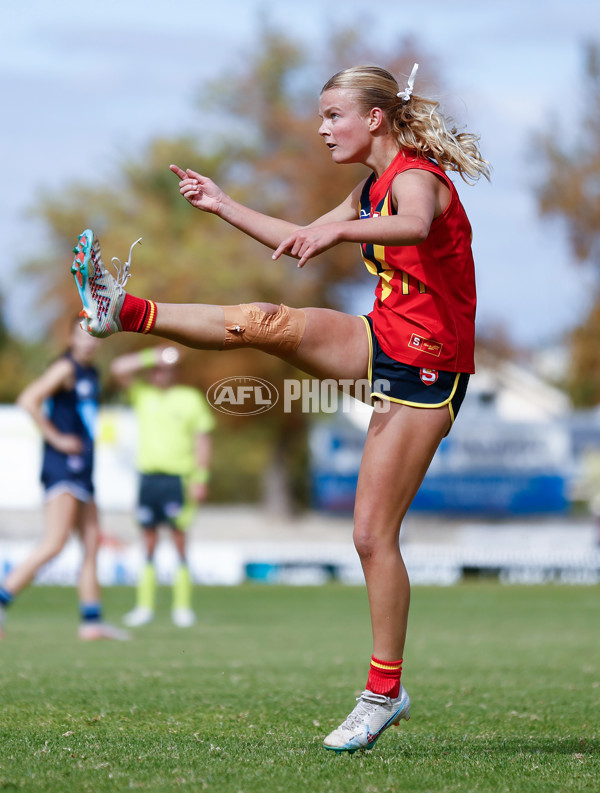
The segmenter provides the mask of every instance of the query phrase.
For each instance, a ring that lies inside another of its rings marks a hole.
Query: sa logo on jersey
[[[434,369],[424,368],[420,368],[420,378],[424,384],[428,386],[433,384],[437,381],[438,377],[438,371]]]

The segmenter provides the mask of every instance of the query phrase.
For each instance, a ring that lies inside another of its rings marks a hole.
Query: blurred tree
[[[517,346],[514,342],[506,325],[502,322],[495,321],[482,326],[478,329],[477,338],[477,348],[476,352],[478,361],[493,360],[516,360],[524,355],[525,351]]]
[[[595,292],[589,313],[571,335],[569,341],[571,349],[571,365],[567,380],[567,387],[575,405],[583,407],[600,404],[600,43],[588,43],[585,48],[585,69],[583,94],[585,98],[583,123],[580,127],[578,139],[574,141],[559,133],[559,124],[553,125],[552,131],[538,136],[537,141],[546,170],[543,181],[536,192],[542,214],[561,218],[565,223],[571,248],[577,262],[595,270]]]
[[[22,389],[32,380],[39,375],[40,370],[47,364],[51,357],[51,352],[45,343],[26,342],[18,338],[13,337],[4,323],[3,298],[0,294],[0,404],[13,402]]]
[[[170,161],[206,173],[237,199],[263,211],[305,224],[339,203],[366,174],[361,168],[336,168],[318,135],[318,90],[333,72],[357,62],[380,62],[395,73],[408,74],[415,60],[425,60],[424,76],[435,82],[436,67],[434,58],[420,58],[415,41],[402,40],[392,55],[369,50],[367,32],[332,32],[319,62],[320,79],[315,77],[317,54],[265,24],[259,40],[237,75],[230,74],[206,88],[199,97],[202,125],[198,139],[155,140],[141,154],[122,163],[119,176],[108,186],[75,184],[59,195],[43,195],[36,211],[49,228],[52,242],[44,255],[26,266],[27,277],[37,281],[46,304],[51,300],[57,320],[78,310],[78,298],[68,273],[72,243],[83,228],[92,226],[100,237],[107,266],[112,255],[126,260],[131,242],[142,234],[145,244],[135,249],[132,280],[127,284],[132,293],[166,302],[196,302],[228,304],[258,300],[340,308],[340,287],[364,278],[357,246],[337,246],[300,271],[290,259],[273,262],[267,249],[213,217],[198,213],[179,196],[176,179],[168,169]],[[261,473],[266,468],[275,481],[285,472],[289,505],[307,504],[307,417],[299,411],[284,413],[281,399],[275,409],[256,417],[223,417],[221,427],[235,432],[235,450],[219,431],[215,440],[215,468],[213,498],[234,502],[262,497]],[[296,370],[274,357],[247,350],[218,355],[208,352],[189,352],[184,356],[185,380],[204,389],[226,376],[250,375],[267,379],[280,391],[285,378],[301,376]],[[148,338],[125,335],[109,339],[103,345],[106,358],[148,344]]]

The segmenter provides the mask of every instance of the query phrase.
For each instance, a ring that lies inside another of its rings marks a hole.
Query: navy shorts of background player
[[[137,517],[140,526],[144,529],[153,529],[160,524],[167,524],[174,528],[179,528],[178,520],[186,504],[184,481],[181,476],[158,473],[148,474],[141,474],[138,500]]]
[[[45,405],[50,420],[61,432],[76,435],[82,439],[82,453],[66,455],[46,442],[44,444],[41,478],[47,499],[60,492],[69,492],[78,500],[86,502],[92,500],[94,492],[92,477],[94,464],[94,445],[98,416],[100,392],[98,370],[93,366],[82,366],[67,353],[63,356],[67,358],[74,364],[75,380],[73,388],[58,391]]]

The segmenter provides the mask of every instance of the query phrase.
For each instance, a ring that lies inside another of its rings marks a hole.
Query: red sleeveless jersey
[[[361,247],[363,258],[369,272],[379,277],[373,310],[369,315],[381,347],[391,358],[414,366],[468,373],[474,373],[474,351],[476,296],[474,266],[471,247],[471,226],[453,183],[436,163],[401,150],[378,180],[373,173],[365,183],[360,200],[360,218],[394,215],[391,191],[392,182],[397,175],[409,169],[422,169],[432,172],[444,181],[452,195],[446,210],[432,222],[427,239],[415,246],[386,246],[363,243]]]

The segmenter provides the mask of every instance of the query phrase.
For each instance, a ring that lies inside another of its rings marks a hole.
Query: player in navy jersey
[[[215,215],[273,250],[272,259],[288,254],[298,260],[298,268],[342,241],[359,243],[366,266],[376,279],[374,309],[365,317],[314,307],[299,309],[259,302],[234,306],[157,303],[125,293],[130,260],[115,280],[102,264],[100,246],[90,229],[80,235],[72,270],[83,305],[83,327],[94,336],[106,336],[120,331],[149,333],[200,349],[226,350],[248,346],[276,355],[311,375],[347,383],[370,381],[375,405],[360,466],[354,513],[354,541],[364,572],[371,615],[373,648],[365,690],[347,719],[325,739],[324,747],[337,752],[371,748],[385,729],[410,715],[410,700],[400,681],[411,589],[399,545],[400,526],[443,437],[449,432],[464,396],[473,364],[475,307],[476,300],[470,224],[447,172],[455,172],[468,182],[489,176],[489,165],[480,154],[477,135],[457,131],[435,102],[414,93],[416,63],[403,90],[389,71],[375,66],[357,66],[335,74],[322,88],[319,101],[320,133],[336,164],[363,164],[370,172],[340,204],[305,227],[263,214],[235,201],[204,174],[172,164],[182,196],[195,208]]]
[[[103,622],[97,573],[97,555],[100,533],[97,508],[94,499],[93,473],[94,467],[94,447],[99,401],[99,376],[93,362],[99,342],[74,325],[68,350],[47,368],[44,374],[29,385],[18,398],[18,404],[30,414],[40,431],[44,441],[41,477],[45,498],[45,534],[42,540],[22,563],[8,573],[0,588],[0,636],[2,636],[5,611],[20,591],[30,583],[39,569],[62,550],[72,530],[76,529],[80,535],[83,551],[78,588],[81,622],[78,633],[81,639],[128,639],[127,633]]]

